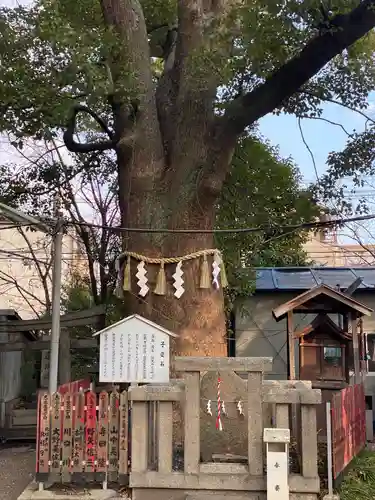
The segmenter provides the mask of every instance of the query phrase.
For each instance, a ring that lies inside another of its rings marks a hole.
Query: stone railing
[[[132,461],[130,477],[130,486],[135,500],[151,500],[164,497],[173,500],[182,498],[181,494],[187,494],[187,498],[195,498],[200,490],[222,495],[236,492],[236,499],[262,499],[267,489],[267,480],[265,458],[264,427],[271,425],[270,419],[277,429],[290,429],[290,421],[301,430],[299,446],[301,462],[301,474],[288,474],[287,482],[291,498],[310,500],[317,498],[319,491],[319,480],[317,466],[317,440],[316,407],[321,401],[321,390],[312,390],[309,382],[263,381],[263,373],[271,370],[272,359],[268,358],[189,358],[175,358],[174,370],[184,378],[172,381],[169,385],[134,387],[129,391],[129,399],[132,403]],[[224,463],[201,461],[201,409],[201,373],[217,372],[223,375],[229,371],[246,375],[243,423],[247,428],[247,461]],[[173,470],[173,434],[174,402],[181,405],[183,415],[184,437],[182,470]],[[148,419],[150,402],[157,406],[157,465],[156,470],[149,469],[149,430]]]

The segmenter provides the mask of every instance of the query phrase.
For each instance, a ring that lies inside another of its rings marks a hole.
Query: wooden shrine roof
[[[366,316],[370,316],[374,310],[349,296],[326,285],[319,285],[305,292],[285,303],[279,306],[273,310],[274,318],[278,321],[284,318],[288,312],[298,312],[311,313],[318,312],[341,313],[350,312],[355,313],[357,317]]]
[[[298,332],[296,332],[294,336],[296,339],[307,336],[313,333],[320,328],[324,328],[324,332],[332,334],[347,342],[352,340],[352,334],[345,331],[341,328],[326,314],[318,314],[311,323]]]

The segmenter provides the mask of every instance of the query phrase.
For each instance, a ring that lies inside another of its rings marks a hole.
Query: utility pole
[[[50,359],[49,382],[49,392],[51,394],[57,391],[58,379],[59,346],[60,340],[60,308],[61,294],[62,272],[62,256],[63,234],[63,219],[58,218],[53,237],[53,260],[52,283],[52,317],[51,340]]]
[[[61,293],[62,271],[62,250],[64,222],[62,215],[59,210],[59,200],[55,197],[54,204],[54,208],[57,215],[57,221],[53,235],[53,262],[52,285],[52,317],[51,340],[49,383],[49,393],[56,392],[57,388],[58,374],[59,343],[60,339],[60,309]],[[0,213],[17,224],[29,224],[44,233],[51,235],[50,226],[42,221],[21,212],[0,202]]]

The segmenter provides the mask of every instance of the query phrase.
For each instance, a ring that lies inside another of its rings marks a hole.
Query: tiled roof
[[[362,283],[357,290],[375,290],[375,267],[358,267],[354,268],[332,267],[286,267],[282,268],[256,268],[256,291],[283,291],[306,290],[321,284],[325,284],[335,289],[339,285],[341,290],[346,290],[359,276],[363,279]]]

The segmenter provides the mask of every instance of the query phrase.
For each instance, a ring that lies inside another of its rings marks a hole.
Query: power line
[[[149,228],[137,228],[131,227],[127,228],[118,226],[107,226],[86,222],[76,222],[66,221],[65,225],[89,227],[116,232],[143,233],[174,234],[232,234],[249,233],[270,230],[272,231],[276,229],[287,230],[292,231],[300,229],[308,229],[329,227],[344,224],[351,222],[356,222],[375,219],[375,214],[369,214],[371,215],[360,216],[349,218],[344,218],[327,221],[322,221],[306,222],[294,225],[288,225],[282,226],[278,225],[266,224],[251,228],[241,228],[213,229],[181,229]]]
[[[145,233],[172,234],[232,234],[249,233],[262,231],[279,229],[292,231],[302,229],[309,229],[330,227],[338,225],[342,225],[347,223],[371,220],[375,219],[375,213],[367,215],[337,219],[325,221],[311,221],[293,225],[289,225],[263,224],[256,227],[236,228],[231,228],[221,229],[217,228],[209,229],[183,229],[151,228],[122,227],[120,226],[106,226],[94,223],[73,221],[65,219],[63,222],[64,226],[75,226],[88,227],[105,230],[113,232]],[[45,224],[50,225],[52,230],[56,226],[57,220],[53,219],[45,219],[41,218],[35,223],[16,224],[12,226],[0,227],[2,229],[16,228],[22,226],[36,226],[41,222]]]

